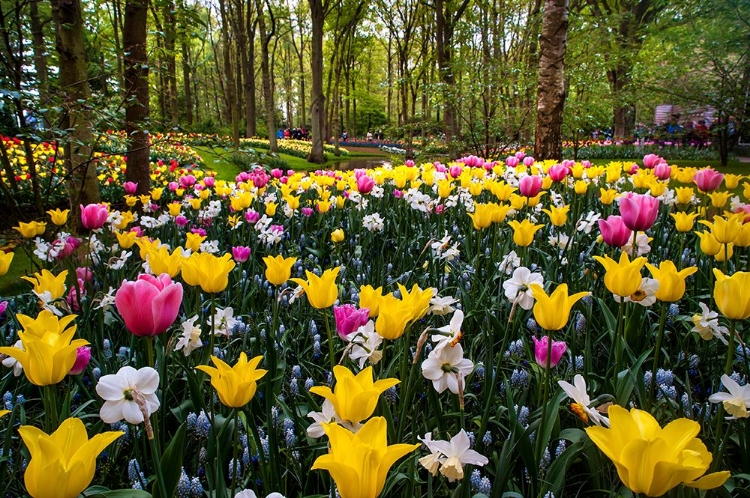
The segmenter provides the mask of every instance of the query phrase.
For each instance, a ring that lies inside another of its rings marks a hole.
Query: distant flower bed
[[[627,144],[620,144],[609,142],[585,141],[580,144],[577,154],[578,159],[627,159],[638,160],[648,154],[657,154],[668,160],[695,160],[718,161],[719,157],[718,152],[715,147],[707,146],[684,145],[647,143],[643,145]],[[564,143],[564,155],[569,156],[573,155],[572,143]]]
[[[310,141],[287,139],[278,139],[277,142],[278,151],[290,155],[301,158],[306,158],[309,156],[312,146]],[[240,139],[241,145],[257,148],[269,149],[270,145],[267,139],[254,138],[252,139]],[[328,144],[324,144],[324,153],[333,154],[335,150],[335,146]],[[339,151],[341,155],[349,155],[349,150],[340,147]]]

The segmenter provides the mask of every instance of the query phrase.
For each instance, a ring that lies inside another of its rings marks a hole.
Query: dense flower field
[[[175,178],[155,175],[150,197],[126,197],[136,186],[122,183],[124,196],[118,204],[82,206],[83,234],[69,234],[67,211],[50,211],[48,219],[17,226],[25,250],[40,263],[29,274],[30,293],[2,301],[1,333],[0,490],[4,496],[74,497],[88,488],[85,496],[336,496],[474,496],[547,497],[579,494],[591,496],[699,496],[702,488],[721,496],[747,496],[750,462],[748,323],[750,300],[748,265],[750,184],[740,176],[671,166],[652,154],[636,164],[542,163],[520,153],[498,163],[471,156],[449,164],[407,164],[346,172],[246,171],[229,183],[175,167]],[[0,253],[0,275],[6,272],[13,254]]]

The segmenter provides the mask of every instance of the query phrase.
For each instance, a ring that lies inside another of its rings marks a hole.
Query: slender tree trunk
[[[191,83],[191,79],[192,69],[190,61],[190,54],[187,40],[183,40],[181,44],[182,54],[183,87],[185,102],[185,117],[187,126],[192,126],[193,122],[193,101]]]
[[[323,34],[325,15],[325,7],[322,0],[308,0],[310,5],[312,26],[311,41],[311,132],[312,145],[308,158],[308,162],[319,164],[325,163],[323,144],[323,131],[325,124],[324,97],[323,92]]]
[[[48,87],[48,80],[49,80],[45,50],[45,44],[41,20],[39,16],[38,7],[39,0],[30,0],[30,20],[32,31],[32,39],[33,55],[37,77],[40,104],[44,106],[48,105],[49,98]]]
[[[137,183],[137,194],[147,194],[150,190],[150,148],[148,128],[149,110],[148,66],[147,47],[147,26],[148,0],[127,0],[125,7],[125,22],[123,38],[125,76],[126,106],[125,125],[128,141],[126,180]]]
[[[235,148],[239,147],[239,118],[235,101],[236,97],[235,87],[234,68],[231,60],[229,32],[230,30],[228,14],[225,0],[219,0],[220,12],[222,20],[221,25],[222,50],[224,70],[227,111],[232,127],[233,144]]]
[[[269,138],[269,148],[271,152],[276,152],[278,148],[276,139],[275,110],[273,90],[271,79],[269,63],[269,47],[270,41],[275,32],[275,19],[269,2],[266,2],[270,24],[267,31],[263,9],[263,5],[260,0],[256,0],[256,5],[258,17],[258,28],[260,32],[261,42],[261,67],[265,109]]]
[[[245,82],[246,106],[246,129],[248,138],[255,136],[257,133],[257,110],[256,97],[255,74],[255,42],[256,24],[257,20],[252,20],[251,6],[254,2],[248,2],[247,24],[248,32],[247,74]]]
[[[562,125],[565,100],[564,69],[564,62],[568,22],[568,0],[545,0],[544,16],[540,44],[536,129],[535,140],[535,157],[544,160],[549,159],[562,160]]]
[[[166,74],[168,94],[167,95],[167,103],[169,111],[170,120],[170,124],[173,128],[177,126],[179,121],[178,99],[177,92],[176,45],[176,31],[175,4],[173,0],[169,0],[164,3],[163,8],[163,18],[165,34],[164,42],[165,44]]]

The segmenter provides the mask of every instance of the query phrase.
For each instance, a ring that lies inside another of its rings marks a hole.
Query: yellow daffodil
[[[705,220],[700,220],[699,223],[710,228],[712,234],[717,241],[722,244],[732,243],[739,235],[742,227],[742,219],[737,216],[731,216],[725,219],[725,218],[716,215],[713,219],[713,223]]]
[[[746,272],[735,272],[731,277],[724,274],[721,270],[714,268],[713,271],[716,279],[714,287],[714,299],[719,310],[726,318],[736,320],[742,320],[750,318],[750,273]]]
[[[201,244],[207,237],[198,233],[187,232],[186,237],[185,248],[189,250],[194,253],[198,252]]]
[[[344,230],[340,228],[335,230],[331,233],[331,241],[335,243],[338,243],[343,241],[345,237]]]
[[[508,224],[513,230],[513,240],[516,245],[520,247],[530,246],[533,241],[535,233],[545,225],[540,224],[534,224],[526,218],[522,221],[512,220]]]
[[[387,423],[383,417],[373,417],[355,434],[335,423],[321,424],[329,440],[329,453],[318,457],[313,464],[312,470],[327,470],[336,484],[337,489],[342,498],[376,498],[382,492],[388,472],[397,460],[417,449],[421,444],[387,444]]]
[[[9,269],[14,256],[14,252],[7,252],[0,250],[0,276],[5,275]]]
[[[655,293],[656,298],[663,302],[674,302],[680,300],[684,295],[686,288],[685,281],[686,277],[693,274],[697,271],[697,267],[690,267],[677,271],[676,267],[672,261],[667,260],[660,263],[658,268],[646,262],[646,266],[654,278],[659,281],[659,287]]]
[[[284,284],[291,276],[291,269],[297,261],[297,258],[293,257],[285,258],[280,255],[275,256],[267,256],[262,259],[266,265],[265,276],[270,283],[277,286]]]
[[[33,277],[22,276],[21,278],[31,283],[35,292],[39,294],[46,292],[50,292],[50,300],[62,298],[66,291],[65,280],[68,274],[66,269],[56,276],[47,270],[46,269],[42,269],[41,273],[34,273]]]
[[[379,312],[380,302],[383,296],[382,293],[382,286],[376,289],[369,285],[365,285],[360,288],[359,295],[359,308],[369,308],[369,317],[372,318],[378,316]]]
[[[312,272],[306,270],[307,280],[296,278],[290,279],[302,287],[306,295],[311,306],[318,309],[323,309],[332,306],[338,297],[338,288],[335,282],[341,268],[340,266],[335,268],[325,270],[320,278]]]
[[[568,294],[568,289],[567,284],[561,284],[548,296],[542,286],[535,283],[530,286],[533,296],[536,301],[533,308],[534,317],[539,326],[549,331],[553,331],[561,329],[567,324],[572,306],[579,300],[591,294],[588,292],[582,292],[571,295]]]
[[[467,213],[469,217],[471,217],[473,224],[475,230],[481,230],[490,226],[493,220],[493,206],[490,204],[475,203],[473,213]]]
[[[55,225],[60,226],[65,225],[66,221],[67,222],[70,210],[69,209],[61,210],[59,209],[49,210],[47,212],[50,216],[51,220]]]
[[[310,392],[318,395],[330,401],[333,405],[335,412],[341,420],[356,424],[370,417],[375,410],[380,394],[391,387],[397,385],[400,381],[394,378],[389,378],[373,381],[373,373],[371,365],[355,375],[345,367],[338,365],[333,368],[333,373],[336,380],[333,390],[327,386],[315,386],[310,388]]]
[[[196,286],[200,286],[203,291],[209,293],[215,293],[223,291],[228,286],[228,275],[236,264],[232,259],[232,255],[228,253],[220,257],[215,256],[209,253],[193,253],[190,257],[182,260],[182,279],[189,285]]]
[[[201,365],[195,368],[206,373],[211,377],[211,384],[217,392],[220,400],[225,406],[236,408],[246,405],[253,397],[257,388],[257,381],[263,377],[268,371],[256,368],[264,357],[257,356],[248,361],[246,353],[241,352],[240,357],[232,368],[225,362],[215,356],[211,356],[211,360],[216,367]]]
[[[624,408],[614,405],[609,408],[610,429],[598,426],[586,428],[586,432],[597,447],[614,463],[621,480],[631,491],[653,497],[661,496],[680,484],[699,489],[711,489],[721,486],[731,474],[726,471],[718,472],[704,475],[711,463],[712,456],[703,443],[696,437],[700,430],[700,426],[697,422],[684,418],[678,419],[661,428],[653,416],[647,412],[633,408],[629,412]]]
[[[34,426],[21,426],[18,431],[31,456],[30,460],[24,474],[24,481],[27,491],[32,498],[75,498],[88,487],[94,476],[96,468],[96,459],[105,448],[125,433],[120,431],[109,431],[98,434],[89,439],[83,422],[78,418],[69,418],[62,422],[56,431],[49,435]]]
[[[676,212],[678,213],[670,213],[670,215],[674,220],[676,229],[680,232],[685,233],[690,231],[693,229],[695,220],[701,214],[697,213]]]
[[[559,227],[565,224],[567,220],[567,216],[570,209],[570,205],[565,205],[561,207],[551,206],[550,205],[550,209],[543,209],[542,211],[548,215],[552,224]]]
[[[637,257],[631,262],[627,253],[623,251],[618,262],[607,256],[593,256],[604,267],[606,272],[604,278],[604,282],[607,289],[618,297],[627,297],[636,292],[641,284],[642,278],[640,272],[646,262],[645,257]]]

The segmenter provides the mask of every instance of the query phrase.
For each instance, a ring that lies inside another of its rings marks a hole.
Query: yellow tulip
[[[658,268],[648,263],[645,265],[654,278],[659,281],[659,287],[655,294],[656,298],[663,302],[674,302],[680,300],[684,295],[686,288],[685,281],[686,277],[693,274],[697,271],[697,267],[690,267],[677,271],[676,267],[672,261],[667,260],[660,263]]]
[[[684,418],[678,419],[670,423],[662,429],[654,418],[647,412],[633,408],[629,412],[624,408],[614,405],[609,408],[610,428],[596,426],[586,428],[586,432],[597,447],[614,463],[621,480],[631,491],[653,497],[661,496],[680,484],[699,489],[711,489],[721,486],[731,474],[725,471],[704,475],[711,463],[712,456],[703,443],[696,437],[700,430],[700,426],[697,422]]]
[[[365,285],[360,288],[359,295],[359,308],[369,308],[369,317],[372,318],[378,316],[379,312],[380,302],[383,296],[382,293],[382,286],[376,289],[369,285]]]
[[[232,367],[212,354],[211,359],[216,368],[204,365],[199,365],[195,368],[206,373],[211,377],[211,384],[217,392],[220,400],[224,405],[233,408],[238,408],[247,404],[255,394],[257,387],[257,381],[266,374],[267,370],[257,368],[264,356],[257,356],[248,361],[246,353],[242,351],[238,360]]]
[[[744,223],[741,229],[739,234],[735,240],[734,245],[738,247],[746,247],[750,246],[750,223]]]
[[[720,244],[720,248],[718,252],[713,255],[717,262],[723,262],[728,260],[732,258],[733,254],[733,250],[734,244],[730,243],[728,244]]]
[[[724,177],[725,186],[727,190],[733,190],[739,186],[739,181],[745,177],[743,175],[731,174],[725,174]]]
[[[493,207],[491,204],[475,203],[473,208],[475,208],[473,213],[467,213],[472,220],[473,224],[475,230],[481,230],[490,226],[493,220]]]
[[[189,198],[188,201],[193,210],[199,210],[201,206],[203,199],[199,198]]]
[[[636,292],[641,285],[642,279],[640,272],[646,262],[645,257],[637,257],[631,263],[627,253],[623,251],[618,262],[607,256],[593,256],[605,269],[604,283],[608,290],[614,294],[621,297],[627,297]]]
[[[204,292],[211,293],[215,293],[223,291],[228,286],[228,275],[236,265],[232,259],[232,255],[228,253],[220,257],[215,256],[209,253],[193,253],[190,257],[182,260],[182,278],[188,285],[197,286],[199,285]]]
[[[534,224],[527,219],[525,219],[521,222],[514,220],[510,221],[508,224],[514,230],[513,239],[514,243],[520,247],[530,246],[533,241],[535,233],[545,225],[540,224]]]
[[[137,233],[132,231],[125,232],[121,232],[117,231],[115,234],[119,244],[122,249],[128,249],[132,247],[135,243],[137,237]]]
[[[726,318],[734,320],[742,320],[750,318],[750,273],[746,272],[735,272],[731,277],[724,274],[721,270],[714,268],[713,272],[716,278],[714,289],[714,297],[716,304],[720,311]]]
[[[25,238],[32,238],[43,233],[46,228],[46,223],[42,223],[34,221],[27,223],[19,222],[19,226],[12,228],[17,231]]]
[[[6,415],[12,412],[9,410],[0,410],[0,418],[1,418]]]
[[[390,293],[380,299],[380,307],[378,316],[375,325],[375,330],[381,337],[391,340],[395,340],[401,337],[404,333],[408,324],[412,319],[414,315],[414,309],[408,304],[396,298]]]
[[[167,209],[168,208],[169,215],[173,217],[177,217],[180,213],[182,209],[182,204],[178,202],[173,202],[169,204],[168,203]]]
[[[331,233],[331,241],[335,243],[338,243],[343,241],[345,237],[344,230],[340,228],[335,230]]]
[[[582,195],[586,193],[588,189],[588,182],[584,180],[577,180],[574,185],[574,190],[576,194],[581,195]]]
[[[275,215],[277,208],[278,204],[274,202],[270,202],[265,205],[265,214],[269,216],[269,217],[273,217]]]
[[[332,306],[338,297],[338,288],[335,282],[341,268],[340,266],[335,268],[325,270],[320,277],[309,271],[305,271],[308,280],[297,278],[289,279],[302,287],[306,295],[311,306],[318,309],[323,309]]]
[[[739,235],[742,227],[742,219],[736,216],[731,216],[725,219],[719,216],[715,216],[712,223],[705,220],[700,220],[699,223],[710,228],[712,234],[717,241],[722,244],[732,243]]]
[[[185,248],[189,250],[194,253],[199,251],[201,243],[208,237],[204,236],[197,233],[187,232],[186,237]]]
[[[333,390],[327,386],[315,386],[310,388],[310,392],[323,397],[332,403],[336,414],[342,420],[355,424],[370,417],[375,410],[380,394],[391,387],[397,385],[400,381],[394,378],[387,378],[373,382],[373,374],[371,365],[355,375],[345,367],[336,364],[333,369],[333,373],[336,380]]]
[[[281,255],[273,256],[267,256],[262,259],[266,265],[265,276],[270,283],[277,286],[284,284],[291,276],[291,269],[297,261],[297,258],[293,257],[285,258]]]
[[[135,221],[135,217],[133,213],[129,211],[125,211],[120,214],[119,221],[115,226],[118,230],[124,230],[127,226],[129,224]]]
[[[711,232],[693,232],[700,237],[700,248],[703,253],[709,256],[715,256],[723,249],[721,244],[719,243]]]
[[[9,269],[14,256],[14,252],[7,252],[0,250],[0,276],[5,275]]]
[[[608,189],[600,188],[600,194],[599,201],[604,205],[611,205],[614,201],[618,194],[618,191],[614,189]]]
[[[161,246],[157,248],[149,250],[146,259],[153,274],[158,275],[165,273],[174,278],[182,270],[182,264],[184,259],[182,255],[182,248],[177,246],[171,254],[166,246]]]
[[[88,487],[95,474],[97,457],[109,445],[125,433],[120,431],[109,431],[98,434],[89,439],[83,422],[78,418],[69,418],[62,422],[56,431],[49,435],[34,426],[21,426],[18,431],[31,456],[30,460],[24,474],[24,481],[27,491],[32,498],[75,498]]]
[[[34,273],[33,277],[22,276],[21,278],[31,283],[35,292],[39,294],[46,292],[50,292],[50,299],[53,300],[61,298],[65,293],[66,288],[65,284],[65,280],[68,274],[67,270],[62,271],[59,275],[56,276],[44,268],[40,273]]]
[[[432,288],[422,289],[416,284],[414,284],[410,292],[403,284],[397,284],[401,294],[401,301],[409,307],[412,311],[411,316],[412,314],[411,320],[418,320],[425,316],[426,313],[429,308],[430,302],[434,294]]]
[[[155,201],[159,201],[161,198],[163,194],[164,189],[162,188],[153,188],[151,191],[151,198]]]
[[[361,427],[359,431],[355,434],[335,423],[321,424],[329,439],[329,453],[318,457],[313,464],[312,470],[327,470],[336,484],[337,489],[342,498],[376,498],[383,490],[388,471],[397,460],[417,449],[421,444],[387,444],[387,425],[384,417],[374,417]]]
[[[503,181],[493,184],[491,189],[492,193],[496,196],[499,201],[504,202],[508,201],[513,193],[518,189],[510,185]]]
[[[694,195],[694,189],[689,187],[676,187],[675,190],[676,196],[676,200],[678,204],[688,204],[691,202]]]
[[[69,315],[59,318],[49,310],[43,309],[35,318],[19,313],[16,317],[21,327],[26,334],[41,339],[48,333],[52,333],[61,335],[69,330],[75,331],[77,327],[74,323],[68,330],[68,326],[75,320],[76,315]]]
[[[126,205],[129,207],[133,207],[137,204],[138,200],[137,196],[131,195],[125,195],[124,197]]]
[[[743,185],[743,197],[747,198],[745,199],[750,199],[750,183],[744,182]]]
[[[150,205],[150,201],[151,201],[150,195],[138,195],[139,199],[142,205],[146,206]]]
[[[319,213],[323,214],[327,213],[330,210],[331,206],[331,202],[329,201],[321,201],[317,203],[317,209]]]
[[[587,292],[582,292],[571,295],[568,294],[568,289],[567,284],[561,284],[548,296],[542,286],[535,283],[530,286],[533,296],[536,301],[533,308],[534,317],[539,326],[549,331],[553,331],[561,329],[567,324],[572,306],[578,301],[591,293]]]
[[[695,213],[678,212],[676,213],[670,213],[670,215],[675,221],[675,226],[678,231],[683,233],[691,231],[693,228],[695,220],[701,214]]]
[[[69,209],[63,210],[57,209],[52,210],[48,210],[46,214],[49,214],[52,221],[55,225],[60,226],[65,225],[66,221],[67,222],[70,210]]]
[[[13,357],[22,365],[24,373],[31,384],[42,386],[57,384],[68,374],[76,361],[78,348],[89,344],[87,340],[73,338],[76,328],[72,327],[59,334],[55,331],[46,331],[41,338],[27,332],[17,332],[22,343],[23,349],[12,347],[0,347],[0,353]]]
[[[567,216],[570,209],[570,205],[565,205],[561,207],[558,207],[551,205],[549,210],[545,209],[541,210],[548,215],[552,224],[559,227],[564,225],[567,221]]]
[[[297,210],[299,208],[300,204],[300,197],[298,196],[288,195],[283,198],[286,202],[289,208],[293,210]]]
[[[718,208],[723,208],[726,204],[731,196],[732,196],[732,192],[724,191],[718,191],[707,194],[711,201],[713,207]]]
[[[511,208],[509,205],[503,204],[491,203],[492,207],[493,207],[492,212],[492,223],[502,223],[505,219],[507,215]]]

